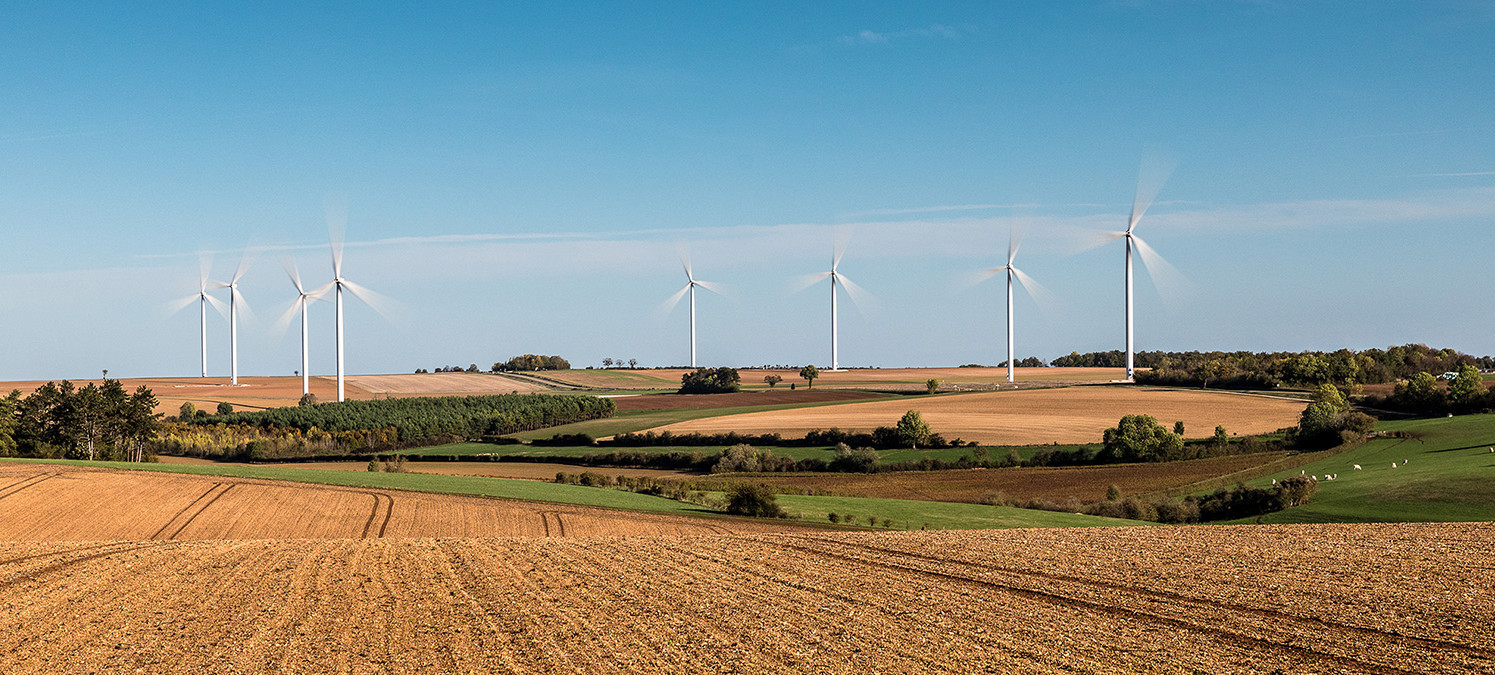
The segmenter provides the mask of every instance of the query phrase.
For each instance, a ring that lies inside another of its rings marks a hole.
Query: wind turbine
[[[1050,296],[1047,290],[1028,275],[1014,266],[1015,255],[1021,243],[1022,233],[1021,228],[1015,227],[1010,231],[1009,252],[1006,266],[986,270],[980,273],[978,282],[1006,272],[1007,363],[1007,382],[1015,382],[1014,370],[1015,362],[1014,337],[1014,278],[1036,302],[1042,302]]]
[[[831,325],[831,371],[839,370],[838,351],[838,301],[837,286],[843,287],[854,303],[862,304],[860,299],[868,296],[867,292],[839,271],[839,263],[843,257],[848,240],[847,235],[839,235],[836,240],[833,250],[832,264],[829,271],[803,277],[799,285],[801,290],[815,284],[828,277],[831,281],[830,289]]]
[[[386,298],[368,289],[343,278],[341,271],[343,243],[343,233],[346,222],[346,211],[342,208],[336,208],[329,202],[326,209],[328,221],[334,278],[330,283],[312,292],[319,297],[330,291],[335,292],[336,336],[336,378],[337,402],[345,401],[344,328],[344,310],[343,293],[345,289],[386,318],[388,314],[383,306],[389,304]]]
[[[231,376],[230,380],[232,385],[238,385],[237,338],[237,327],[238,305],[243,304],[246,312],[250,311],[238,287],[239,283],[248,267],[251,258],[247,250],[230,281],[226,282],[213,282],[214,288],[227,288],[230,292],[229,314],[231,341],[230,349],[231,371]]]
[[[664,306],[665,313],[672,310],[685,295],[689,294],[690,368],[697,368],[697,361],[695,307],[695,289],[699,286],[723,296],[722,289],[714,283],[695,279],[693,273],[688,251],[683,248],[680,251],[680,257],[687,279],[686,285],[665,301]]]
[[[208,293],[209,279],[208,281],[209,265],[209,259],[203,256],[200,266],[199,289],[198,293],[173,302],[169,307],[170,314],[174,314],[196,302],[200,304],[201,354],[201,377],[207,378],[207,320],[206,313],[207,305],[212,304],[221,314],[225,311],[222,302]]]
[[[277,330],[282,330],[287,326],[297,309],[300,309],[301,327],[301,375],[303,383],[303,395],[309,394],[309,353],[307,307],[309,303],[321,297],[326,288],[307,291],[303,285],[294,262],[291,258],[285,258],[284,263],[285,269],[298,293],[298,297],[276,323]]]
[[[1133,205],[1126,230],[1103,234],[1103,241],[1125,239],[1125,334],[1126,353],[1125,360],[1126,382],[1134,381],[1134,335],[1133,248],[1138,252],[1156,286],[1162,277],[1171,279],[1179,276],[1176,269],[1135,233],[1137,226],[1172,171],[1174,162],[1157,158],[1144,158],[1139,174]]]

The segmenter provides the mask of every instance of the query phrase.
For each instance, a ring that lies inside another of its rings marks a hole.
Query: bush
[[[838,443],[834,450],[834,458],[831,462],[829,467],[832,471],[871,473],[876,471],[880,462],[880,456],[873,448],[862,448],[854,449],[843,443]]]
[[[771,518],[787,517],[782,508],[777,504],[775,495],[769,486],[761,484],[740,484],[731,488],[728,492],[727,512],[736,515]]]
[[[677,393],[689,394],[731,393],[740,390],[740,376],[737,370],[729,367],[699,368],[692,372],[687,372],[681,376],[681,386]]]
[[[746,444],[737,444],[724,451],[716,464],[711,467],[711,473],[737,473],[742,472],[753,473],[763,471],[765,462],[772,459],[772,453],[766,449],[758,449]]]
[[[216,409],[218,415],[229,415],[234,413],[234,409],[232,405],[226,401],[224,402],[219,402]]]
[[[309,392],[302,395],[298,401],[298,406],[305,406],[314,405],[318,403],[316,395]]]
[[[1183,447],[1182,437],[1162,426],[1157,419],[1149,415],[1125,415],[1115,429],[1106,429],[1103,436],[1103,449],[1096,459],[1104,463],[1112,462],[1162,461],[1181,458]]]

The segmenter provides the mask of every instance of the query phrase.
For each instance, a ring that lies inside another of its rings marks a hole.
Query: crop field
[[[376,489],[312,485],[233,478],[103,470],[44,464],[0,465],[0,541],[170,540],[417,537],[592,536],[607,534],[672,534],[780,530],[793,525],[738,519],[709,520],[689,517]]]
[[[715,394],[682,395],[678,394],[651,394],[613,397],[618,411],[701,409],[769,405],[784,405],[862,400],[883,398],[883,395],[856,391],[798,390],[792,391],[784,389]]]
[[[1116,485],[1126,496],[1159,492],[1274,462],[1282,458],[1285,453],[1260,453],[1164,463],[1126,464],[1073,467],[1050,467],[893,472],[869,474],[852,473],[778,474],[753,475],[752,480],[783,488],[798,488],[845,496],[974,503],[991,493],[998,492],[1019,500],[1032,499],[1098,501],[1104,498],[1109,486]],[[741,478],[723,477],[715,480],[724,484]]]
[[[663,478],[692,478],[698,474],[670,470],[616,467],[591,467],[575,465],[533,462],[449,461],[421,461],[417,459],[405,463],[404,468],[407,473],[438,475],[489,477],[537,480],[552,480],[559,471],[574,473],[589,471],[612,476],[641,476]],[[368,461],[326,461],[322,462],[298,462],[291,464],[297,468],[336,471],[367,471]],[[220,462],[205,459],[185,457],[160,457],[161,463],[200,466],[231,466],[250,467],[256,464]]]
[[[0,672],[790,672],[1306,672],[1411,673],[1488,672],[1495,668],[1495,588],[1488,581],[1495,531],[1489,523],[1123,528],[891,533],[835,532],[788,534],[564,538],[365,539],[46,542],[0,542]]]
[[[1183,420],[1187,437],[1208,437],[1219,424],[1234,434],[1259,434],[1294,425],[1305,404],[1301,401],[1210,391],[1158,389],[1120,386],[1040,389],[917,397],[752,413],[696,419],[670,424],[655,430],[678,433],[701,432],[779,433],[790,438],[817,429],[839,428],[843,430],[867,432],[878,426],[893,426],[907,410],[918,410],[934,431],[950,439],[958,438],[987,445],[1015,445],[1099,442],[1104,428],[1113,427],[1124,414],[1151,414],[1166,425]]]
[[[895,390],[923,390],[927,379],[937,379],[948,385],[1006,385],[1006,368],[900,368],[854,369],[838,371],[821,370],[812,389],[853,388],[871,388]],[[545,371],[538,374],[542,377],[578,386],[605,389],[675,389],[679,387],[681,376],[690,370],[677,369],[605,369],[557,371]],[[1069,384],[1109,382],[1124,379],[1124,368],[1017,368],[1015,375],[1019,383]],[[772,373],[784,379],[777,387],[786,388],[792,383],[802,390],[807,383],[799,377],[799,369],[756,369],[740,369],[744,388],[767,388],[761,378]]]

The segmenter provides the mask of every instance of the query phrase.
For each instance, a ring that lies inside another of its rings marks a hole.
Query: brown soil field
[[[387,396],[395,397],[499,394],[518,393],[555,392],[554,388],[544,386],[531,381],[494,374],[472,373],[424,373],[419,374],[367,375],[347,376],[347,383],[380,398]]]
[[[1150,414],[1169,427],[1175,421],[1184,421],[1188,437],[1207,437],[1220,424],[1233,434],[1265,433],[1296,424],[1305,403],[1269,397],[1205,391],[1156,389],[1127,386],[1107,386],[1022,390],[908,398],[786,410],[746,413],[678,422],[654,430],[678,433],[701,432],[779,433],[787,437],[802,436],[811,430],[837,428],[868,433],[877,426],[893,426],[907,410],[918,410],[933,430],[949,439],[958,438],[987,445],[1020,445],[1100,442],[1104,428],[1113,427],[1126,414]]]
[[[587,471],[612,476],[638,476],[664,478],[695,478],[701,475],[689,472],[655,469],[581,466],[568,464],[521,462],[488,462],[484,461],[454,462],[409,461],[405,464],[407,472],[424,474],[544,480],[552,480],[557,472],[578,473]],[[340,461],[336,462],[299,462],[285,464],[296,468],[344,471],[367,471],[367,461]],[[257,466],[253,464],[229,463],[190,457],[160,456],[159,461],[164,464],[235,466]]]
[[[782,530],[794,524],[740,519],[709,519],[480,498],[222,477],[90,469],[66,465],[0,465],[0,541],[37,541],[261,539],[416,537],[587,536],[627,534],[684,534]]]
[[[1018,500],[1031,499],[1097,501],[1104,498],[1109,486],[1116,485],[1124,495],[1142,495],[1176,488],[1274,462],[1284,457],[1286,453],[1261,453],[1165,463],[1041,468],[892,472],[873,474],[824,473],[783,475],[755,473],[751,480],[785,488],[793,487],[845,496],[978,503],[987,494],[999,492]],[[729,476],[719,480],[724,485],[734,482]]]
[[[619,411],[697,409],[748,406],[793,404],[859,400],[882,398],[879,394],[856,391],[787,390],[780,389],[769,391],[746,391],[733,393],[688,395],[672,394],[655,394],[620,396],[613,398]]]
[[[836,532],[793,535],[240,541],[0,542],[0,671],[11,673],[99,672],[199,673],[204,672],[805,672],[826,673],[921,672],[1436,673],[1495,672],[1495,586],[1489,583],[1495,526],[1485,523],[1175,527],[884,533]]]
[[[927,379],[938,379],[945,385],[1006,385],[1006,368],[882,368],[835,371],[822,370],[812,388],[868,388],[923,391]],[[681,376],[689,369],[626,369],[548,371],[538,374],[544,377],[580,386],[610,389],[645,389],[678,388]],[[1124,378],[1124,368],[1016,368],[1015,377],[1019,383],[1069,384],[1110,382]],[[779,386],[786,388],[792,383],[802,390],[806,383],[799,376],[799,369],[740,369],[743,386],[748,387],[764,387],[762,377],[775,373],[784,379]]]

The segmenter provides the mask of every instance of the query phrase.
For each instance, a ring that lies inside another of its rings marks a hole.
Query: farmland
[[[882,671],[1117,672],[1474,672],[1495,669],[1495,596],[1485,578],[1495,533],[1489,524],[1401,524],[882,533],[838,533],[572,538],[367,539],[33,542],[0,543],[0,671],[19,672],[503,671],[694,671],[863,673]]]
[[[927,379],[937,379],[950,388],[985,388],[1008,387],[1005,368],[975,367],[971,368],[894,368],[852,369],[837,371],[823,370],[813,384],[813,389],[870,389],[892,391],[923,391]],[[689,369],[630,369],[548,371],[538,374],[543,378],[582,387],[615,390],[673,390],[679,387],[681,377]],[[1109,382],[1124,379],[1124,368],[1017,368],[1015,376],[1021,386]],[[770,374],[783,378],[780,387],[786,388],[792,383],[803,389],[807,383],[799,377],[799,369],[755,369],[741,369],[743,388],[766,388],[761,379]]]
[[[678,422],[655,429],[677,433],[703,432],[780,433],[786,436],[801,436],[811,430],[837,428],[849,431],[870,432],[876,426],[892,426],[906,410],[918,410],[935,431],[945,436],[988,445],[1023,445],[1045,443],[1082,443],[1098,441],[1105,428],[1114,426],[1124,414],[1149,413],[1163,422],[1184,421],[1190,437],[1209,436],[1217,424],[1236,434],[1266,433],[1296,424],[1303,402],[1269,397],[1194,390],[1171,390],[1128,387],[1074,387],[907,398],[722,416]]]

